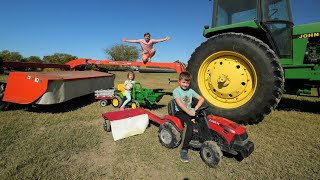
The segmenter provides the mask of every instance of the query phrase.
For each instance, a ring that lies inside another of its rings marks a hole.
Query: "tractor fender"
[[[173,124],[179,131],[183,131],[184,128],[182,123],[180,119],[174,116],[165,115],[164,118],[166,120],[167,120]]]

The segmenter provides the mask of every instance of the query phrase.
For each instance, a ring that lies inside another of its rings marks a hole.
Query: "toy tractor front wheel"
[[[217,167],[220,163],[222,159],[223,155],[223,154],[220,148],[217,144],[216,142],[212,141],[206,141],[201,145],[200,155],[202,159],[208,166],[213,168]]]
[[[161,144],[163,146],[171,149],[179,146],[181,142],[182,138],[181,139],[181,134],[174,125],[173,125],[169,122],[165,122],[167,123],[162,124],[159,126],[158,137]]]
[[[140,105],[138,101],[133,101],[131,104],[131,108],[134,109],[138,108],[139,106],[140,108]]]
[[[104,118],[103,119],[103,127],[106,132],[110,132],[111,130],[111,124],[109,120]]]
[[[123,102],[121,98],[122,97],[116,96],[114,96],[112,100],[112,106],[116,108],[120,107],[121,106]]]

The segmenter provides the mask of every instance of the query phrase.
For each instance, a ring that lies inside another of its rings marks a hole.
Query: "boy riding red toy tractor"
[[[207,115],[205,109],[208,107],[200,107],[196,112],[196,116],[193,120],[193,132],[192,139],[189,144],[190,147],[194,149],[200,150],[200,155],[203,161],[210,167],[216,167],[221,162],[223,154],[222,151],[236,156],[240,159],[246,158],[253,152],[254,148],[254,144],[248,140],[248,136],[245,128],[237,124],[230,120],[220,117],[212,115]],[[174,116],[175,110],[175,105],[173,99],[168,106],[168,112],[171,117],[168,121],[160,125],[158,135],[160,143],[167,148],[174,148],[179,146],[182,140],[181,136],[183,131],[183,125],[179,119],[173,121],[176,117]]]
[[[241,159],[249,156],[254,151],[254,144],[249,139],[245,128],[230,120],[220,117],[212,115],[207,115],[205,111],[206,107],[202,107],[197,110],[192,140],[189,146],[195,149],[200,149],[200,154],[203,161],[210,167],[215,167],[219,165],[222,159],[224,152],[240,157]],[[184,127],[182,122],[178,118],[174,116],[174,104],[172,100],[168,107],[169,114],[161,118],[147,110],[141,108],[125,110],[125,111],[110,112],[102,114],[103,120],[103,127],[107,132],[111,131],[111,125],[110,121],[113,121],[115,116],[119,119],[120,115],[126,118],[143,114],[147,114],[150,120],[160,125],[159,127],[158,136],[160,143],[167,148],[175,148],[179,146],[182,140],[182,135]]]

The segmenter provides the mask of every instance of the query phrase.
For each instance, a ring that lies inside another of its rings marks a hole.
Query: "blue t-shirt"
[[[173,97],[174,99],[179,98],[181,101],[191,112],[195,110],[191,107],[193,97],[196,98],[200,95],[195,92],[195,91],[189,88],[185,90],[184,91],[181,87],[177,87],[173,92]],[[175,106],[176,111],[179,111],[178,106],[176,103]]]

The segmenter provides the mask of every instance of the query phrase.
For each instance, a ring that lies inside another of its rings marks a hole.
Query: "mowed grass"
[[[198,151],[189,151],[189,163],[181,163],[179,157],[180,147],[173,149],[167,149],[159,144],[157,135],[158,127],[152,124],[145,133],[114,142],[111,134],[103,131],[101,113],[118,110],[110,105],[106,107],[100,107],[99,102],[95,100],[92,94],[57,105],[49,106],[25,106],[13,105],[9,111],[0,112],[0,179],[182,179],[186,178],[193,179],[320,179],[320,140],[319,136],[320,122],[320,100],[315,98],[292,96],[285,95],[278,107],[259,124],[246,126],[250,140],[255,143],[255,149],[252,155],[240,162],[231,157],[224,157],[220,166],[215,169],[207,167],[202,161]],[[136,81],[141,82],[144,87],[153,89],[162,88],[169,93],[176,87],[176,83],[168,84],[168,78],[177,80],[177,74],[156,74],[136,73]],[[167,104],[172,97],[166,94],[158,104],[158,108],[151,111],[161,117],[167,114]],[[126,72],[114,72],[116,75],[115,84],[122,83],[126,78]],[[1,76],[0,81],[6,81],[7,76]]]

